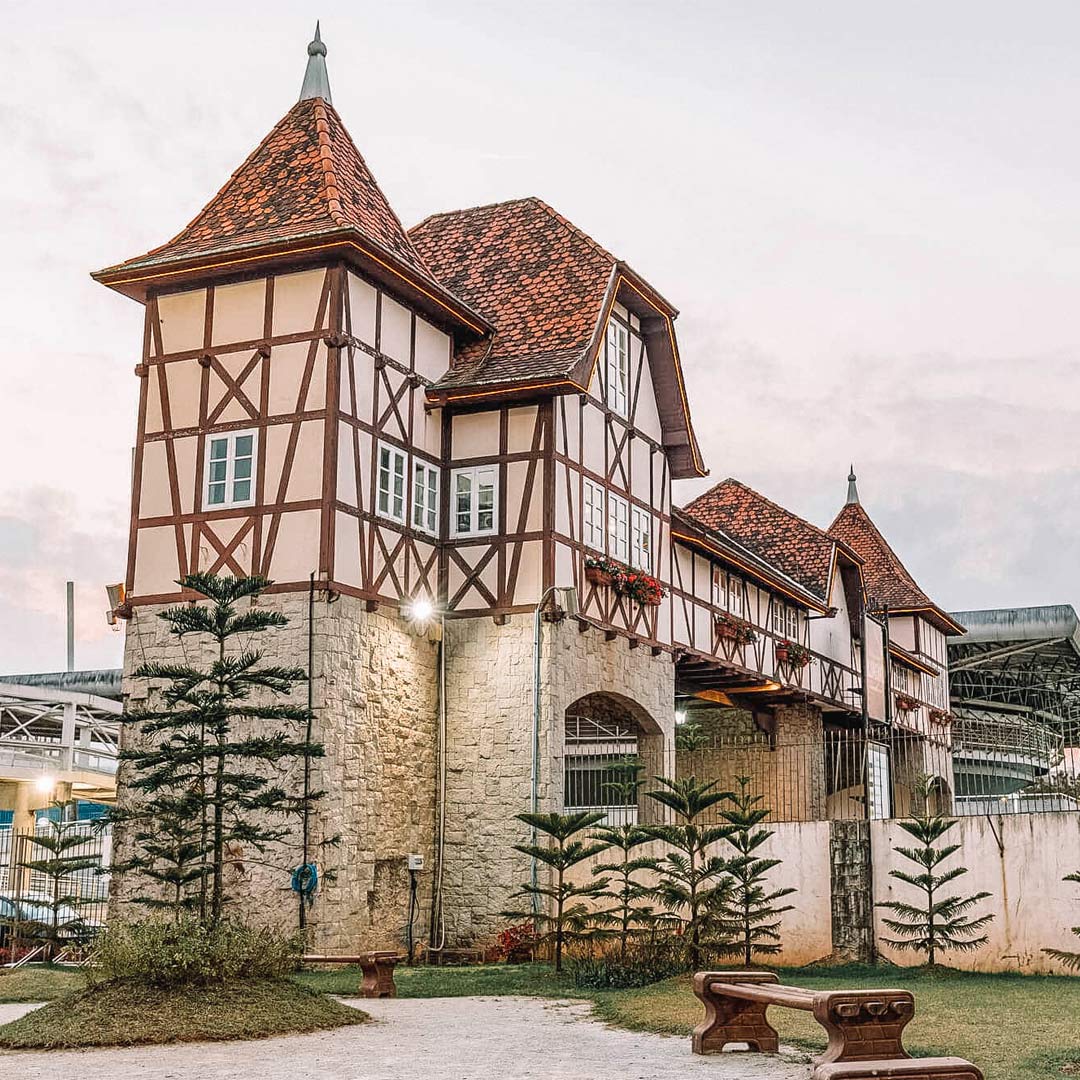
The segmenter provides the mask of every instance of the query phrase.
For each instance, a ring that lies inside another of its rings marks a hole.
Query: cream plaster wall
[[[959,818],[942,842],[962,844],[960,851],[942,864],[942,870],[965,865],[969,872],[947,886],[948,894],[965,896],[984,890],[992,895],[974,910],[996,916],[987,931],[989,943],[974,953],[952,952],[944,954],[938,961],[954,967],[982,971],[1018,970],[1027,973],[1065,973],[1064,967],[1041,952],[1047,946],[1077,953],[1080,942],[1067,928],[1080,924],[1080,885],[1062,881],[1064,874],[1080,870],[1080,813],[1037,813]],[[894,820],[871,822],[875,896],[877,903],[899,899],[917,903],[917,891],[889,876],[891,868],[913,871],[913,864],[891,850],[900,843],[912,847],[912,840]],[[890,934],[881,920],[888,913],[876,908],[876,932],[883,956],[896,964],[909,965],[922,962],[915,954],[905,953],[883,943]]]
[[[771,871],[767,879],[769,889],[794,888],[797,892],[777,903],[791,906],[793,910],[781,914],[781,952],[764,960],[768,965],[797,966],[828,958],[832,953],[830,835],[828,822],[786,822],[766,825],[775,833],[755,853],[758,857],[780,859],[782,863]],[[569,876],[576,884],[593,880],[593,867],[612,860],[612,852],[605,852],[573,868]],[[635,856],[662,858],[667,849],[663,844],[654,842],[635,849]],[[734,849],[721,842],[709,850],[720,857],[734,857]],[[654,875],[640,874],[637,879],[647,884],[656,879]]]

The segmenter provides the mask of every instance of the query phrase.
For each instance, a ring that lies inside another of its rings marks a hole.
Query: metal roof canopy
[[[954,710],[978,716],[989,713],[1014,717],[1017,724],[1025,723],[1054,731],[1071,747],[1080,743],[1080,621],[1072,605],[1066,605],[954,612],[950,614],[969,630],[965,636],[949,640],[950,694]]]

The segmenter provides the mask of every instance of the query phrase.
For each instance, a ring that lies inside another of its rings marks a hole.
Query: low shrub
[[[252,927],[227,919],[213,928],[189,918],[173,921],[152,919],[113,926],[100,938],[88,976],[93,983],[126,981],[159,988],[218,985],[242,979],[280,979],[298,969],[303,950],[302,939],[297,935],[288,935],[272,929]]]
[[[581,989],[621,989],[645,986],[689,971],[685,942],[676,935],[664,935],[659,937],[640,938],[629,943],[624,956],[620,955],[619,946],[609,944],[595,949],[588,953],[572,957],[566,964],[574,986]]]

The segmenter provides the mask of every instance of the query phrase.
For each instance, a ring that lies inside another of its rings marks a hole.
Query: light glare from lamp
[[[675,715],[675,721],[677,725],[681,725],[685,723],[687,718],[686,711],[684,710],[676,710]]]
[[[35,779],[35,787],[38,792],[42,794],[49,794],[53,789],[56,782],[54,778],[50,776],[43,776]]]
[[[413,620],[420,622],[426,622],[431,619],[434,613],[434,608],[430,601],[423,599],[416,599],[411,606],[411,616]]]

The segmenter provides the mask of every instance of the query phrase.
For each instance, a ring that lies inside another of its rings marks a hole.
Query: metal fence
[[[677,739],[677,746],[665,745],[659,737],[638,737],[628,730],[608,732],[608,738],[567,738],[558,781],[563,808],[601,810],[610,824],[672,820],[672,813],[646,793],[659,787],[656,777],[716,781],[716,790],[735,791],[740,777],[749,778],[749,789],[771,812],[772,821],[856,820],[904,817],[921,804],[920,783],[926,783],[931,809],[955,816],[1080,810],[1080,749],[1071,749],[1052,739],[1004,746],[970,728],[955,736],[945,727],[926,733],[881,730],[868,738],[858,731],[826,731],[823,735],[796,741],[774,741],[767,736]],[[705,814],[703,820],[715,822],[730,804],[722,801]]]
[[[74,944],[91,938],[106,924],[112,840],[110,828],[87,822],[73,823],[65,828],[65,835],[78,837],[80,842],[65,847],[59,858],[91,860],[93,864],[69,874],[49,874],[39,866],[59,857],[42,843],[56,833],[45,824],[26,831],[0,827],[0,947],[9,949],[16,940],[28,945],[38,938],[53,936]]]

